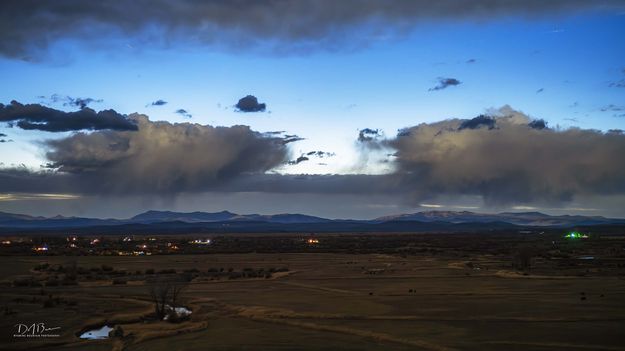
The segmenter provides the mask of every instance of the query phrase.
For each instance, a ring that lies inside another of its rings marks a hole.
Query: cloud
[[[39,98],[46,99],[53,103],[57,103],[62,102],[63,106],[68,106],[77,107],[81,109],[86,108],[89,104],[94,103],[99,103],[103,102],[103,99],[85,98],[65,96],[58,94],[54,94],[47,98],[44,96],[39,96]]]
[[[311,151],[306,153],[306,156],[313,156],[321,158],[330,157],[332,157],[336,155],[336,154],[332,152],[318,151]]]
[[[607,85],[610,87],[623,88],[625,88],[625,79],[619,79],[621,80],[611,82]],[[624,68],[621,72],[621,73],[625,74],[625,70]]]
[[[490,20],[509,15],[525,17],[553,13],[593,10],[619,12],[624,8],[622,0],[528,0],[524,1],[492,0],[461,1],[453,0],[419,0],[409,1],[345,0],[341,1],[317,0],[284,1],[264,0],[251,2],[175,0],[123,0],[108,2],[73,0],[39,1],[4,0],[0,14],[0,55],[29,59],[40,54],[57,41],[71,39],[83,42],[102,40],[108,36],[121,36],[125,38],[139,38],[163,46],[175,40],[204,45],[217,44],[237,48],[267,44],[289,49],[280,52],[293,52],[294,48],[317,49],[350,49],[369,42],[373,38],[398,36],[424,22],[457,19]]]
[[[282,139],[284,144],[300,141],[305,139],[300,137],[296,135],[284,135],[284,138]]]
[[[335,153],[326,152],[322,151],[311,151],[303,154],[298,157],[297,159],[287,162],[287,164],[292,165],[296,165],[302,162],[308,161],[313,157],[322,158],[331,157],[335,156]]]
[[[130,115],[128,119],[139,127],[136,132],[107,130],[88,133],[79,132],[71,136],[42,143],[50,168],[35,172],[24,168],[0,168],[0,193],[118,194],[163,195],[205,191],[232,192],[322,194],[357,194],[361,196],[392,196],[413,206],[434,201],[441,197],[455,198],[474,197],[481,199],[488,206],[539,206],[543,204],[565,203],[578,198],[625,195],[625,163],[620,161],[625,151],[625,134],[619,130],[602,131],[574,128],[548,128],[546,122],[505,106],[472,119],[452,119],[409,127],[400,131],[396,137],[384,139],[376,129],[365,128],[361,131],[364,142],[379,145],[378,149],[361,147],[363,153],[377,152],[381,149],[392,151],[391,168],[387,174],[297,175],[267,173],[291,161],[287,144],[299,136],[255,132],[246,126],[216,127],[187,123],[152,122],[144,115]],[[320,155],[318,151],[311,151],[290,162],[305,162]]]
[[[146,106],[146,107],[151,106],[162,106],[167,104],[168,102],[161,99],[159,99],[147,105]]]
[[[240,112],[262,112],[266,110],[266,103],[259,103],[257,98],[252,95],[247,95],[239,100],[235,106],[236,109]]]
[[[193,116],[187,110],[183,109],[179,109],[175,111],[175,113],[180,115],[186,118],[192,118]]]
[[[7,134],[1,133],[0,132],[0,137],[7,137]]]
[[[310,159],[308,157],[304,156],[301,156],[296,159],[287,163],[290,165],[296,165],[300,163],[305,161],[309,161]]]
[[[102,99],[84,98],[72,98],[68,96],[68,100],[67,105],[72,106],[78,107],[81,109],[87,108],[86,107],[90,104],[95,102],[100,103],[104,101]]]
[[[183,196],[205,192],[224,194],[237,193],[244,197],[249,194],[308,194],[329,200],[323,196],[334,196],[341,194],[348,196],[355,195],[366,197],[380,195],[400,198],[402,194],[393,178],[387,176],[355,174],[347,175],[328,174],[324,175],[299,175],[253,172],[242,173],[228,179],[206,179],[200,184],[188,184],[184,188],[179,184],[168,191],[152,191],[143,184],[138,188],[134,188],[122,175],[120,180],[111,179],[103,181],[104,175],[97,177],[87,174],[64,173],[53,171],[43,171],[35,172],[20,168],[0,168],[0,193],[18,193],[22,194],[45,193],[72,194],[86,197],[93,196],[100,200],[113,198],[119,206],[124,206],[126,197],[135,195],[144,199],[157,198],[161,199],[176,196]]]
[[[610,104],[601,108],[600,111],[605,112],[617,112],[624,111],[625,109],[624,107],[615,105],[614,104]]]
[[[358,141],[361,142],[369,142],[374,141],[378,138],[381,137],[381,132],[377,129],[365,128],[361,130],[360,129],[358,136]]]
[[[538,94],[543,92],[544,90],[544,88],[541,88],[537,90],[536,93]]]
[[[27,130],[37,130],[53,132],[58,132],[84,130],[103,130],[107,129],[116,130],[137,131],[137,126],[125,116],[113,110],[105,110],[98,112],[86,107],[74,112],[66,112],[54,109],[38,104],[22,104],[16,101],[12,101],[9,105],[0,104],[0,122],[16,122],[17,127]]]
[[[463,120],[458,127],[458,130],[469,129],[477,129],[483,126],[487,127],[489,129],[493,129],[495,126],[495,121],[494,117],[485,115],[480,115],[476,117],[468,120]]]
[[[69,194],[48,194],[28,193],[23,194],[0,194],[0,201],[13,201],[36,200],[73,200],[80,199],[80,196]]]
[[[45,141],[46,157],[50,162],[47,167],[55,171],[33,177],[48,182],[74,182],[74,192],[115,193],[159,193],[167,194],[204,189],[246,174],[262,173],[282,164],[288,159],[288,151],[282,138],[265,136],[245,126],[217,127],[187,123],[151,122],[146,115],[129,115],[130,120],[139,127],[137,132],[121,131],[101,131],[89,133],[77,133],[65,138]],[[47,192],[68,192],[57,183],[57,188]]]
[[[614,112],[612,117],[625,117],[625,113],[622,112],[625,111],[625,107],[612,104],[608,104],[610,105],[605,106],[600,109],[601,112]]]
[[[535,119],[537,120],[533,120],[527,124],[531,128],[541,130],[547,128],[547,123],[545,120],[541,119]]]
[[[475,59],[469,59],[464,63],[471,64],[475,63],[478,61]]]
[[[438,80],[439,80],[439,84],[432,88],[428,89],[428,91],[436,91],[445,89],[451,86],[456,86],[461,84],[461,83],[458,79],[452,78],[447,78],[439,77]]]
[[[481,195],[487,204],[498,204],[570,201],[575,195],[586,194],[598,195],[614,193],[625,194],[625,163],[619,161],[625,151],[625,135],[576,128],[552,130],[542,126],[544,121],[534,120],[520,112],[505,106],[498,110],[491,111],[489,116],[480,116],[471,120],[454,119],[411,127],[399,136],[383,142],[395,150],[396,176],[401,187],[411,194],[414,202],[440,194]],[[461,128],[469,124],[475,128]]]

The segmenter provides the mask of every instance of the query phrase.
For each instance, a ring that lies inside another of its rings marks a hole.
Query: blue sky
[[[365,162],[356,141],[358,131],[364,128],[380,129],[387,138],[395,137],[398,129],[453,118],[472,118],[491,109],[507,105],[532,117],[545,119],[551,127],[607,130],[625,128],[624,111],[600,111],[607,106],[625,106],[625,89],[608,85],[625,78],[625,15],[621,12],[585,12],[526,15],[510,14],[493,18],[425,19],[406,30],[369,37],[348,49],[324,48],[290,52],[263,48],[264,42],[248,48],[175,40],[165,44],[152,42],[139,35],[102,34],[95,42],[61,38],[52,42],[35,60],[27,61],[8,56],[0,58],[4,89],[0,90],[0,102],[43,103],[60,110],[77,110],[39,97],[54,95],[103,99],[89,106],[95,110],[112,109],[124,114],[144,113],[153,121],[186,122],[221,126],[246,125],[257,131],[284,131],[301,136],[304,140],[289,145],[292,159],[307,151],[321,150],[336,154],[332,157],[276,168],[271,172],[320,174],[383,173],[391,171],[392,165],[373,161]],[[1,144],[0,160],[5,166],[23,164],[36,170],[47,161],[40,140],[67,137],[72,132],[54,133],[18,129],[0,125],[0,132],[15,142]],[[260,113],[237,113],[232,105],[249,93],[268,105],[267,111]],[[435,91],[428,90],[437,85],[439,77],[458,79],[462,84]],[[187,118],[175,113],[181,107],[194,116]],[[165,106],[145,106],[159,99],[167,101]]]

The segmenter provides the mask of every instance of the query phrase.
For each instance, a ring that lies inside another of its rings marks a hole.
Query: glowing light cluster
[[[572,239],[585,239],[589,238],[589,236],[585,234],[575,231],[573,231],[565,235],[565,238]]]

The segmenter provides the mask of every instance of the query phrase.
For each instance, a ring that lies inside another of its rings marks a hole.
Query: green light
[[[565,238],[576,239],[583,239],[588,238],[588,236],[584,234],[574,231],[567,234],[564,236]]]

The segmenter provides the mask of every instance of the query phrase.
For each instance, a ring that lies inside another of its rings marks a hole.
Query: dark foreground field
[[[301,252],[278,253],[225,253],[137,256],[38,256],[10,255],[0,256],[0,300],[2,309],[0,349],[114,350],[456,350],[625,350],[625,237],[614,236],[569,242],[559,236],[523,238],[513,236],[497,239],[476,234],[428,236],[404,234],[399,247],[357,254],[336,252],[322,245],[328,241],[340,241],[340,236],[318,236],[320,243]],[[189,282],[179,300],[192,311],[191,319],[176,323],[154,320],[149,291],[154,277],[184,275]],[[15,325],[38,323],[60,328],[56,338],[14,338]],[[123,335],[101,340],[81,340],[77,333],[104,324],[123,327]],[[64,284],[69,267],[79,267],[77,278],[71,284]],[[257,238],[253,240],[286,240],[273,237]]]

